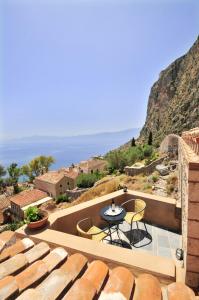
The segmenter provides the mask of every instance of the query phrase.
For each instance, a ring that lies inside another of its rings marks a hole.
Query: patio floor
[[[146,224],[148,232],[148,235],[145,230],[143,222],[138,222],[139,230],[134,223],[133,232],[134,240],[136,243],[137,248],[131,245],[129,240],[130,238],[130,226],[126,221],[118,227],[122,230],[119,233],[120,238],[123,242],[123,247],[126,248],[131,249],[134,251],[143,251],[153,255],[161,256],[170,258],[174,258],[175,254],[176,248],[181,248],[181,235],[152,225]],[[119,240],[117,234],[115,231],[115,226],[111,227],[112,235],[112,240],[118,242]],[[110,243],[110,237],[108,237],[102,242],[106,243]],[[121,246],[120,244],[114,244],[116,245]]]

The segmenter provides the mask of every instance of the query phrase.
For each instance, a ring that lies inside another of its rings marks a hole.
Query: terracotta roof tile
[[[64,176],[64,173],[59,171],[50,171],[40,176],[36,177],[36,181],[37,179],[39,180],[54,184],[58,183]]]
[[[41,242],[28,251],[23,254],[14,254],[22,250],[20,239],[15,244],[16,247],[11,246],[2,252],[6,251],[13,257],[9,258],[5,258],[5,261],[0,263],[0,299],[37,300],[53,300],[57,299],[72,300],[92,300],[96,299],[105,300],[162,300],[162,294],[159,281],[154,276],[147,274],[142,274],[135,281],[133,274],[127,268],[120,266],[110,270],[106,264],[99,260],[93,261],[87,266],[88,260],[84,255],[78,253],[68,256],[66,251],[60,247],[56,248],[49,253],[50,249],[46,242]],[[192,290],[182,283],[172,283],[166,288],[168,296],[168,300],[196,300],[195,296]],[[24,239],[21,242],[27,240],[26,245],[30,246],[30,239]],[[10,236],[10,233],[5,233],[4,238]],[[136,282],[134,289],[134,281]]]
[[[75,171],[71,170],[70,171],[66,171],[65,170],[64,175],[72,179],[76,179],[79,175],[79,173]]]
[[[94,286],[98,294],[108,274],[109,269],[108,268],[106,264],[101,261],[97,260],[92,262],[91,262],[88,267],[88,268],[83,276],[83,278],[85,278],[89,280]]]
[[[50,248],[47,243],[43,242],[42,242],[38,244],[24,254],[25,255],[27,259],[29,264],[33,263],[34,262],[39,259],[43,258],[44,256],[50,252]]]
[[[44,300],[40,294],[39,293],[39,292],[34,289],[27,289],[29,290],[25,290],[18,298],[17,296],[17,300],[28,300],[26,299],[33,300]]]
[[[173,283],[169,285],[167,289],[168,295],[168,300],[195,300],[195,295],[193,291],[188,287],[183,284],[184,283],[178,282],[177,283]]]
[[[48,271],[47,265],[43,262],[43,261],[39,260],[37,261],[28,267],[23,271],[15,277],[16,281],[18,285],[19,289],[20,292],[34,285],[47,275]]]
[[[139,276],[137,280],[135,289],[134,300],[162,300],[162,296],[161,287],[159,282],[157,278],[149,274],[143,274]]]
[[[77,253],[76,253],[72,255],[71,255],[65,263],[61,266],[61,270],[62,270],[67,273],[67,274],[71,281],[74,281],[81,272],[86,269],[87,263],[88,261],[86,257],[81,254]]]
[[[123,267],[116,267],[111,273],[108,281],[103,291],[100,296],[99,300],[118,299],[130,299],[134,284],[134,277],[132,273],[130,271]]]
[[[0,202],[0,211],[2,211],[6,208],[9,207],[10,203],[10,197],[1,197]]]
[[[7,247],[8,247],[15,243],[16,241],[16,234],[12,231],[4,231],[6,232],[2,232],[0,235],[0,254],[1,252],[1,251]]]
[[[57,299],[61,294],[67,287],[71,282],[71,281],[65,272],[60,269],[57,269],[53,271],[52,272],[36,289],[36,292],[40,295],[40,299],[49,299],[47,300],[53,299]]]
[[[64,300],[93,300],[96,294],[96,290],[93,284],[89,280],[85,278],[78,279],[75,283],[63,299]]]
[[[27,190],[23,191],[16,195],[10,198],[10,201],[20,206],[21,207],[23,207],[27,205],[31,204],[37,201],[47,197],[48,196],[46,192],[41,191],[37,189],[32,189],[34,190]]]
[[[51,272],[53,270],[66,260],[68,254],[63,248],[59,247],[60,248],[56,248],[49,253],[43,260],[46,264],[48,268],[48,271]]]
[[[18,254],[13,257],[1,263],[0,272],[0,279],[2,279],[7,276],[10,275],[14,274],[20,271],[25,268],[28,264],[28,262],[24,254]]]
[[[16,243],[9,247],[3,250],[1,254],[0,255],[0,262],[1,262],[17,254],[22,253],[28,250],[34,246],[34,242],[28,238],[24,238],[23,240],[20,240],[16,242]]]
[[[18,294],[18,286],[16,281],[14,277],[12,276],[8,276],[1,280],[0,281],[0,299],[13,299],[14,296]]]

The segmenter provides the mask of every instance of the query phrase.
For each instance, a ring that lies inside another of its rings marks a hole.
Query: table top
[[[116,224],[122,221],[126,215],[126,211],[123,207],[123,211],[119,214],[114,216],[105,215],[104,212],[111,206],[110,205],[103,207],[100,211],[100,215],[102,219],[103,219],[109,223],[114,224]]]

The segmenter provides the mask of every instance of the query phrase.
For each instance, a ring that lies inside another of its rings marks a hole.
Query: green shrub
[[[105,157],[108,162],[108,167],[109,173],[114,173],[114,170],[118,170],[122,173],[124,170],[125,166],[130,166],[139,161],[141,161],[145,158],[147,159],[145,163],[146,165],[150,163],[154,160],[157,159],[158,155],[154,150],[153,146],[149,145],[138,145],[131,147],[127,148],[118,150],[114,150],[107,153]]]
[[[104,175],[98,172],[94,172],[96,173],[91,173],[87,174],[83,173],[78,176],[77,181],[77,186],[80,188],[88,188],[92,187],[95,183],[96,181],[100,180],[103,176]]]
[[[36,206],[31,206],[27,208],[25,212],[25,216],[26,222],[35,222],[41,219],[42,219],[42,215],[39,210]]]
[[[153,147],[149,145],[144,145],[143,149],[143,153],[145,158],[150,157],[152,156],[153,152]]]
[[[168,195],[171,195],[173,192],[175,188],[174,184],[168,184],[166,188]]]
[[[69,200],[70,200],[68,195],[62,194],[64,195],[59,195],[56,199],[56,204],[58,204],[64,202],[69,202]]]
[[[154,183],[158,181],[158,175],[152,175],[152,180]]]
[[[4,230],[5,231],[9,230],[14,231],[18,229],[22,226],[24,225],[24,221],[20,221],[18,222],[14,222],[7,224],[7,225]]]

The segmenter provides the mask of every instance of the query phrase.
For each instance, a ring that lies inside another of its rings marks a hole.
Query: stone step
[[[16,281],[14,277],[12,276],[8,276],[0,280],[0,299],[3,300],[11,299],[17,295],[18,293],[18,286]]]
[[[91,281],[85,278],[80,278],[82,279],[77,280],[62,300],[92,300],[94,299],[96,295],[96,291],[95,287],[91,282]]]
[[[179,282],[176,282],[169,285],[168,284],[167,290],[168,296],[168,300],[195,300],[196,298],[194,292],[187,286],[183,283]]]
[[[10,246],[16,242],[16,234],[12,231],[5,231],[1,233],[0,236],[0,254],[2,250]]]
[[[96,261],[91,262],[88,267],[88,268],[83,276],[83,278],[85,278],[91,282],[94,286],[98,294],[105,280],[108,275],[109,270],[107,265],[101,261],[100,260],[96,260]]]
[[[15,277],[15,278],[18,285],[20,293],[21,292],[30,287],[31,287],[37,283],[42,279],[48,274],[48,269],[46,265],[42,260],[38,260],[28,267],[26,269],[16,276]]]
[[[19,272],[25,267],[28,265],[28,261],[25,255],[23,254],[18,254],[1,263],[0,272],[0,279],[2,279],[7,276],[10,275],[15,274]]]
[[[133,299],[136,300],[161,300],[162,298],[162,293],[160,284],[157,278],[152,275],[148,274],[142,274],[137,278],[134,295]]]
[[[43,262],[45,262],[47,266],[49,273],[61,264],[61,263],[65,261],[68,255],[68,254],[64,248],[58,247],[51,251],[43,260]]]
[[[31,264],[37,260],[44,258],[50,251],[50,248],[48,244],[44,242],[41,242],[35,246],[30,250],[28,251],[24,254],[26,257],[29,263],[30,264]]]
[[[17,241],[16,243],[9,247],[4,249],[1,253],[0,256],[0,262],[4,261],[9,258],[17,254],[22,253],[28,250],[34,246],[34,242],[28,238],[24,238],[24,239]]]
[[[131,294],[133,289],[134,283],[134,277],[131,272],[127,269],[123,267],[118,267],[114,269],[111,273],[107,283],[99,298],[99,300],[120,299],[124,299],[128,300],[131,299]]]

